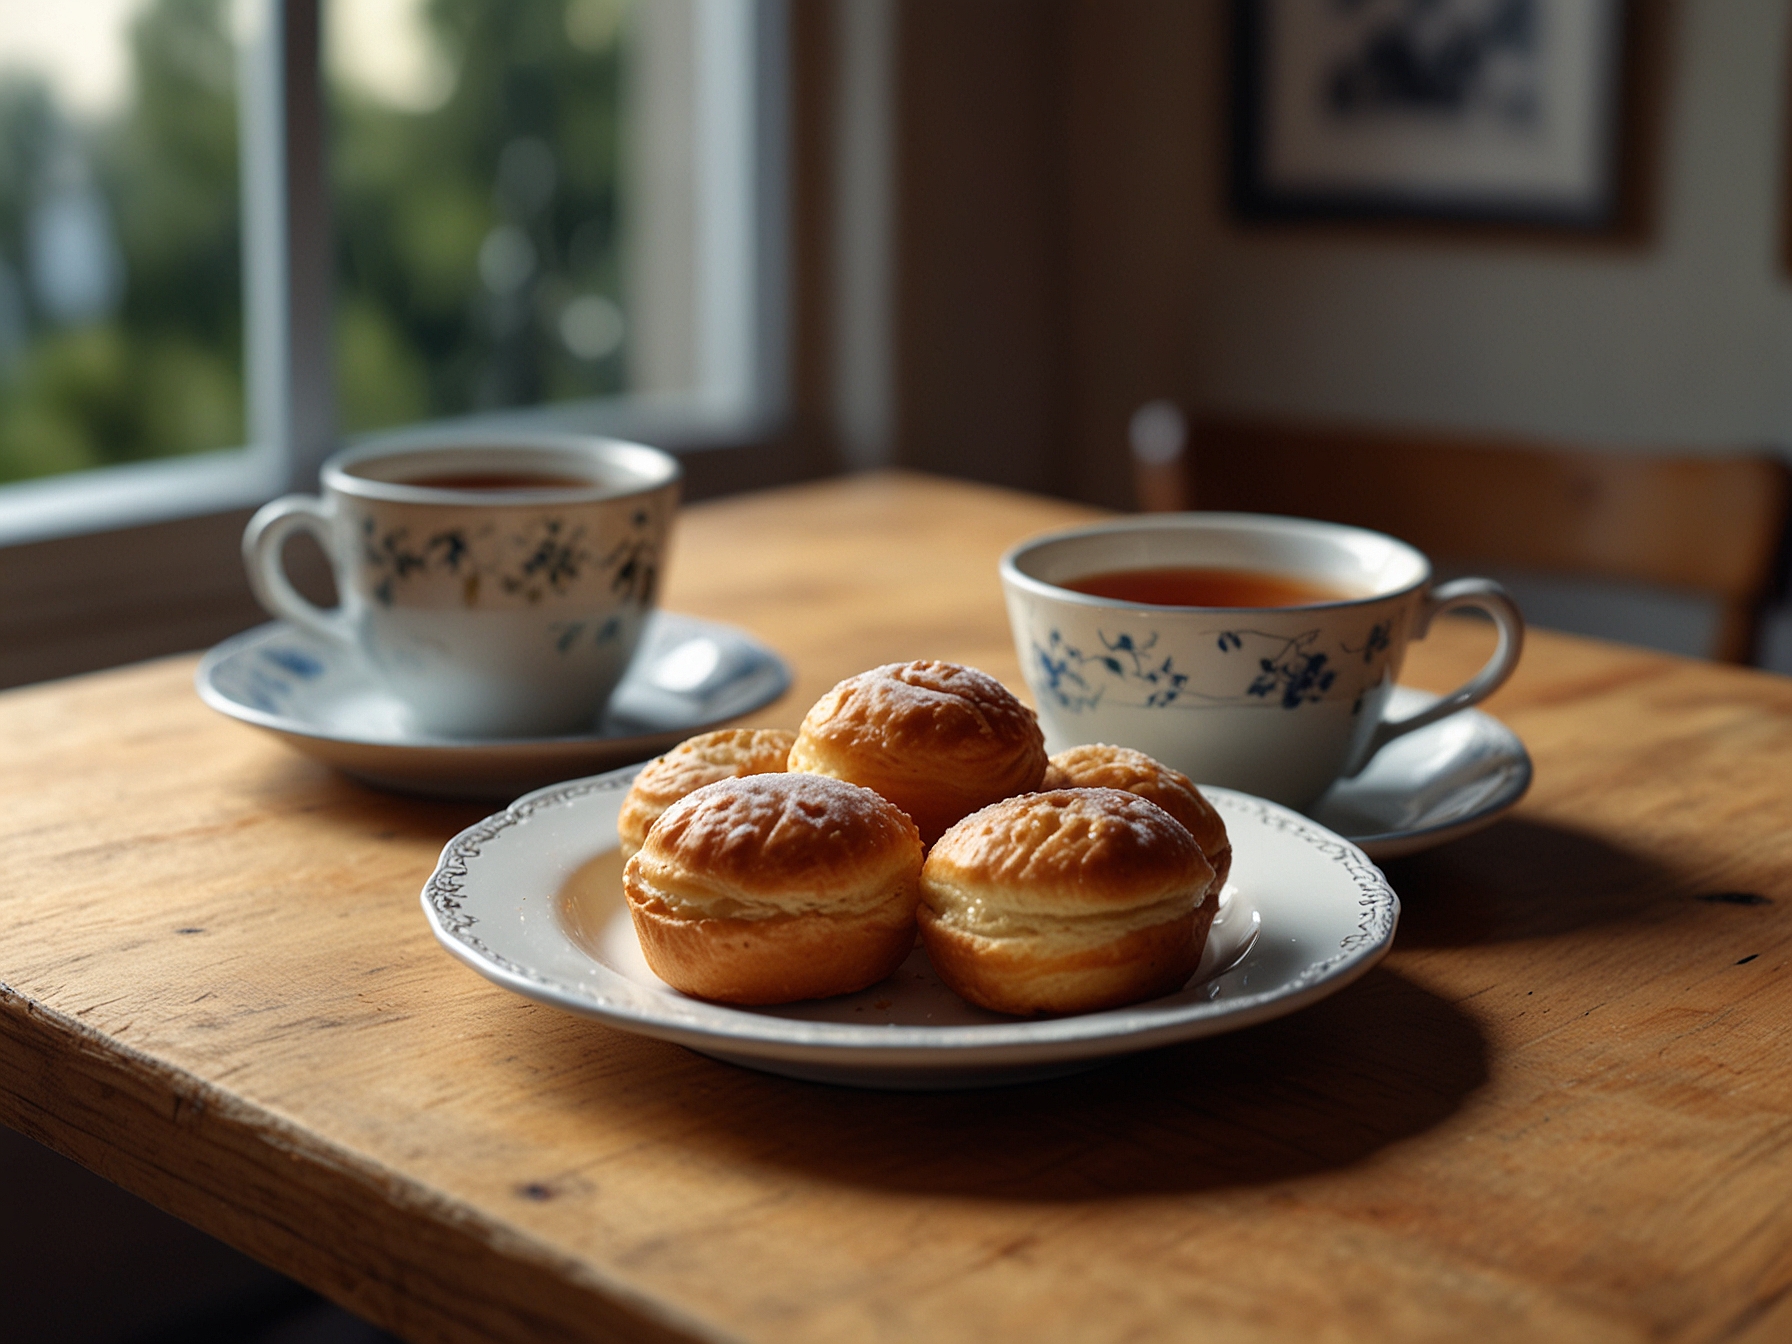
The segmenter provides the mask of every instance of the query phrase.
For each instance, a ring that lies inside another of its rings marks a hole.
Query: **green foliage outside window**
[[[125,113],[99,126],[80,126],[58,108],[46,84],[20,76],[0,81],[0,481],[238,445],[243,441],[242,314],[234,48],[224,27],[225,0],[155,0],[130,34],[137,97]],[[57,269],[42,258],[63,245],[62,286],[34,282],[33,267]]]
[[[343,424],[350,431],[483,409],[614,393],[625,386],[619,297],[620,0],[432,0],[425,12],[430,34],[454,80],[439,108],[411,114],[383,105],[339,80],[333,91],[332,179],[341,259],[338,298],[338,386]]]
[[[344,432],[483,409],[614,393],[626,385],[618,239],[622,0],[427,0],[419,17],[448,75],[445,96],[426,111],[393,106],[340,79],[331,82],[328,150],[337,247],[336,353],[339,411]],[[149,0],[130,31],[134,96],[127,109],[99,124],[80,124],[58,108],[47,84],[23,75],[0,76],[0,482],[241,445],[246,437],[235,46],[229,32],[230,0]]]

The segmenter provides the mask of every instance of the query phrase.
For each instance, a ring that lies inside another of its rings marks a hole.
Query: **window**
[[[758,436],[781,411],[784,358],[782,0],[60,0],[56,6],[0,6],[0,544],[243,507],[308,478],[341,435],[418,423],[546,421],[688,447]]]
[[[335,0],[326,7],[333,197],[336,204],[336,383],[343,427],[350,432],[540,404],[594,428],[653,429],[681,440],[751,416],[777,379],[754,361],[773,305],[763,287],[778,269],[762,251],[757,177],[775,163],[775,138],[755,143],[767,84],[755,28],[770,26],[771,8],[726,0],[539,0],[518,4]]]
[[[111,489],[93,493],[97,513],[108,514],[105,496],[144,478],[141,463],[184,458],[166,478],[190,480],[218,466],[198,458],[246,440],[236,45],[219,0],[73,0],[57,5],[0,8],[0,482],[45,482],[74,473],[111,476]],[[52,487],[7,491],[29,511],[58,512]]]

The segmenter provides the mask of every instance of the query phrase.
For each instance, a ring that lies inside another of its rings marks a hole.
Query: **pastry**
[[[812,774],[752,774],[711,783],[675,802],[662,813],[624,869],[624,891],[640,944],[652,971],[673,987],[696,997],[740,1004],[771,1004],[843,994],[864,988],[890,975],[913,949],[922,845],[915,826],[897,807],[869,789]]]
[[[1128,791],[1078,788],[1025,795],[992,805],[956,823],[931,849],[922,872],[921,936],[935,971],[961,997],[993,1011],[1017,1015],[1084,1012],[1119,1006],[1180,989],[1197,967],[1217,905],[1213,870],[1187,829],[1152,802]]]
[[[788,768],[847,780],[874,789],[914,818],[924,842],[931,843],[960,818],[993,802],[1038,788],[1046,765],[1043,737],[1034,714],[999,682],[978,670],[947,662],[921,661],[879,667],[840,682],[808,711],[791,751]]]
[[[1160,807],[1188,829],[1215,871],[1215,892],[1223,888],[1231,865],[1231,849],[1224,821],[1188,777],[1137,750],[1095,743],[1071,748],[1051,756],[1041,788],[1049,789],[1095,787],[1120,789],[1142,796]]]
[[[726,729],[694,736],[643,767],[626,796],[617,823],[624,860],[635,854],[652,824],[668,806],[697,789],[726,778],[784,771],[794,734],[781,729]]]

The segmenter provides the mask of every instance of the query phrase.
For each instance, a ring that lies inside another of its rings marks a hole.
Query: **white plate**
[[[1347,837],[1377,861],[1424,850],[1486,826],[1519,801],[1530,785],[1533,765],[1522,742],[1507,726],[1476,710],[1464,710],[1392,742],[1380,751],[1357,777],[1336,783],[1311,811],[1315,821]],[[1396,687],[1388,709],[1389,717],[1404,718],[1429,706],[1439,697],[1408,687]]]
[[[891,979],[858,994],[764,1009],[731,1008],[685,997],[656,979],[641,956],[620,890],[616,816],[635,771],[629,769],[543,789],[463,832],[447,845],[421,897],[435,935],[450,952],[496,983],[536,1000],[741,1065],[816,1081],[894,1089],[971,1087],[1051,1076],[1164,1044],[1224,1032],[1286,1014],[1339,990],[1379,960],[1393,940],[1399,902],[1381,874],[1354,845],[1279,805],[1217,788],[1206,792],[1225,815],[1233,846],[1233,868],[1206,955],[1192,983],[1178,994],[1120,1009],[1054,1019],[1015,1020],[970,1007],[942,986],[918,949]]]
[[[514,739],[449,739],[421,734],[412,728],[408,711],[354,654],[279,621],[255,628],[219,644],[204,657],[195,676],[198,693],[211,708],[274,733],[300,751],[378,786],[436,797],[507,799],[541,785],[643,760],[777,699],[790,686],[790,671],[774,652],[736,627],[662,611],[655,615],[598,731],[562,737]]]

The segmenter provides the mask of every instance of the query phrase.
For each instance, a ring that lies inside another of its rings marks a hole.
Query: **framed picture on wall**
[[[1635,221],[1633,155],[1637,5],[1623,0],[1234,0],[1232,197],[1234,212],[1244,220],[1396,220],[1525,225],[1594,232],[1620,229]]]

